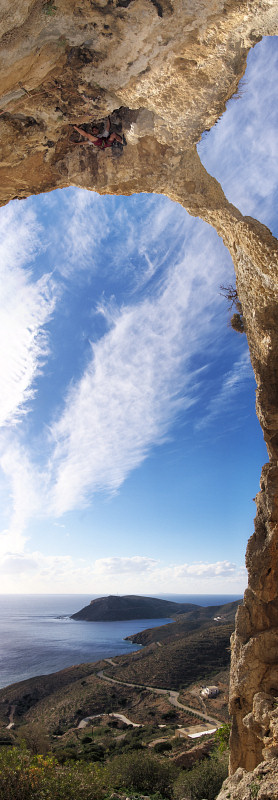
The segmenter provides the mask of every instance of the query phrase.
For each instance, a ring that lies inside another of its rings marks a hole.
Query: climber
[[[73,126],[76,131],[84,137],[85,137],[94,145],[103,149],[107,148],[112,146],[114,142],[118,142],[122,144],[122,145],[126,145],[126,140],[124,136],[114,132],[110,133],[110,118],[108,117],[105,123],[105,127],[103,132],[100,132],[100,130],[96,125],[92,129],[93,135],[86,132],[82,129],[77,126]],[[85,144],[85,142],[78,142],[75,144]]]

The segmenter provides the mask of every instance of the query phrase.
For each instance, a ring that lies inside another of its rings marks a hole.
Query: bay
[[[148,619],[113,622],[88,622],[71,620],[70,615],[87,605],[99,595],[0,595],[0,688],[19,681],[38,675],[51,673],[79,663],[92,662],[117,655],[133,652],[141,647],[125,640],[125,637],[145,629],[165,624],[172,621],[168,619]],[[158,595],[163,599],[192,603],[205,606],[210,605],[219,605],[239,598],[238,596],[218,595],[165,595]]]

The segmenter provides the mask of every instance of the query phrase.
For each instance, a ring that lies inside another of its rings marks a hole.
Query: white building
[[[203,697],[212,698],[216,697],[219,693],[219,691],[218,687],[214,686],[207,686],[201,690],[201,694]]]

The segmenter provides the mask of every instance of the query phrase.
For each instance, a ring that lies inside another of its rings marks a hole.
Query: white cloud
[[[144,573],[147,582],[153,581],[156,585],[161,581],[162,584],[169,585],[174,581],[180,583],[186,578],[201,580],[223,578],[235,579],[245,577],[247,573],[245,567],[240,567],[235,563],[227,560],[214,562],[201,561],[190,563],[176,564],[174,563],[168,566],[164,566],[154,559],[148,557],[136,556],[132,557],[114,557],[99,559],[94,562],[94,572],[103,576],[107,576],[115,575],[116,577],[123,576],[131,578],[137,574]]]
[[[179,261],[171,265],[158,293],[136,305],[125,306],[121,309],[102,307],[111,330],[92,346],[91,360],[80,381],[70,389],[63,413],[52,427],[51,434],[55,448],[52,461],[54,486],[53,511],[58,515],[83,503],[89,494],[101,490],[113,491],[119,487],[131,470],[138,466],[147,457],[151,447],[164,441],[179,410],[188,408],[198,398],[200,374],[194,367],[192,359],[199,352],[215,348],[216,338],[218,297],[216,291],[223,266],[217,264],[214,248],[221,245],[215,240],[207,239],[207,225],[197,229],[193,221],[188,228],[196,234],[187,244],[187,254]]]
[[[2,552],[21,552],[24,545],[24,528],[31,516],[57,515],[80,506],[98,490],[115,491],[130,472],[145,459],[153,446],[166,440],[175,415],[197,401],[203,366],[195,370],[192,359],[195,354],[209,346],[214,347],[218,297],[216,292],[223,269],[224,249],[215,234],[207,240],[207,226],[185,216],[183,210],[167,201],[149,198],[150,211],[144,230],[139,231],[136,245],[134,222],[130,222],[130,252],[138,248],[147,255],[152,243],[159,241],[158,252],[138,283],[147,280],[164,258],[167,224],[184,245],[184,257],[179,243],[178,256],[174,255],[157,290],[138,303],[117,307],[115,301],[101,307],[109,330],[91,349],[91,360],[80,381],[72,384],[65,403],[64,411],[50,429],[48,441],[40,439],[40,449],[49,459],[48,465],[38,470],[31,448],[24,446],[24,435],[1,439],[1,464],[6,480],[11,486],[12,511],[9,525],[2,535]],[[5,295],[2,299],[2,337],[7,334],[7,347],[2,352],[3,389],[0,398],[0,414],[9,425],[20,419],[34,394],[35,380],[48,353],[48,343],[45,326],[61,293],[48,274],[34,282],[30,265],[39,247],[38,241],[40,230],[31,209],[15,202],[1,217],[3,231],[2,270]],[[93,217],[100,199],[78,190],[68,201],[72,214],[75,206],[77,229],[82,237],[82,217],[88,226],[88,208]],[[97,235],[99,244],[104,228],[103,217]],[[84,244],[84,258],[91,241],[91,236]],[[19,233],[20,244],[15,234],[15,227]],[[221,258],[214,255],[218,247]],[[73,246],[70,239],[65,248]]]
[[[239,569],[246,574],[246,571],[244,567],[239,568],[236,564],[225,560],[226,561],[209,563],[205,562],[196,562],[192,564],[186,564],[174,567],[174,573],[177,578],[182,578],[187,576],[201,578],[230,577],[234,577],[238,575]]]
[[[17,554],[6,555],[0,562],[0,573],[2,573],[9,576],[26,575],[33,572],[38,570],[38,563],[35,558]]]
[[[151,570],[159,563],[154,559],[147,557],[135,556],[133,557],[116,557],[104,558],[96,560],[94,566],[96,573],[109,575],[130,574],[139,574]]]
[[[65,279],[76,274],[77,270],[92,270],[92,262],[102,241],[109,233],[109,217],[99,196],[92,192],[76,189],[71,189],[64,193],[58,211],[59,224],[53,233],[55,244],[55,249],[58,254],[58,260],[55,256],[56,267]]]
[[[47,556],[38,551],[30,553],[8,553],[0,559],[1,591],[30,592],[43,592],[80,593],[80,586],[83,593],[103,594],[119,593],[119,580],[121,594],[136,593],[140,594],[183,593],[243,593],[247,581],[245,568],[228,561],[208,563],[200,562],[189,564],[180,564],[162,565],[157,561],[146,556],[99,559],[93,562],[64,555],[58,556]]]
[[[231,263],[220,240],[205,224],[188,218],[180,208],[163,199],[156,204],[149,198],[150,211],[145,228],[134,242],[135,227],[131,220],[128,250],[135,253],[137,244],[147,263],[139,275],[138,286],[148,281],[161,266],[167,251],[167,266],[143,300],[120,306],[114,301],[101,307],[109,331],[91,347],[91,357],[80,381],[72,382],[62,411],[50,428],[47,443],[42,435],[39,447],[49,461],[38,469],[35,456],[24,443],[24,435],[2,439],[1,466],[11,490],[12,511],[9,525],[2,534],[2,553],[22,553],[24,546],[24,528],[30,517],[60,515],[91,501],[96,491],[116,491],[132,469],[141,464],[153,447],[167,440],[175,417],[198,401],[207,364],[217,351],[219,316],[221,312],[218,290],[225,270],[230,271]],[[17,420],[34,392],[35,380],[49,349],[44,327],[60,294],[48,275],[34,283],[28,264],[36,251],[38,232],[35,218],[30,211],[25,217],[16,203],[7,227],[21,226],[24,256],[17,264],[17,253],[7,246],[4,252],[4,269],[9,255],[10,270],[6,282],[6,303],[11,321],[10,349],[8,361],[12,362],[13,347],[20,366],[7,383],[10,404],[5,418],[10,422]],[[97,202],[78,190],[76,220],[88,217]],[[173,243],[171,257],[167,250],[167,225],[179,241],[176,252]],[[213,415],[225,397],[225,386],[207,415]],[[147,562],[133,561],[133,572],[147,572]],[[228,394],[236,390],[236,380],[231,375],[226,378]],[[91,240],[89,235],[79,266],[89,249]],[[103,232],[103,218],[98,235],[98,245]],[[195,358],[202,354],[202,363],[195,366]],[[150,247],[159,241],[157,253]],[[70,197],[71,210],[75,204]]]
[[[8,437],[2,437],[1,442],[0,465],[6,480],[11,502],[12,511],[8,529],[0,532],[0,555],[12,552],[19,553],[23,552],[26,541],[24,533],[26,525],[30,518],[38,513],[44,501],[43,496],[43,477],[39,474],[39,470],[30,462],[26,450],[22,447],[14,440],[11,442]]]
[[[55,303],[54,285],[50,275],[45,275],[37,281],[33,280],[29,266],[39,246],[39,227],[31,210],[25,211],[17,202],[1,210],[0,225],[1,246],[0,251],[0,280],[1,284],[0,307],[0,426],[16,422],[28,408],[28,403],[34,395],[34,381],[40,370],[48,352],[48,342],[44,326],[51,316]]]

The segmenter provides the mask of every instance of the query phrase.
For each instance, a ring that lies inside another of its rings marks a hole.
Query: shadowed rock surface
[[[247,547],[249,586],[239,611],[232,650],[231,707],[233,718],[231,768],[233,772],[240,766],[251,770],[264,758],[277,753],[277,722],[273,705],[278,694],[277,646],[278,642],[278,530],[278,445],[277,280],[278,256],[277,242],[266,227],[252,218],[243,216],[226,198],[218,182],[206,173],[195,148],[201,134],[216,122],[244,72],[248,50],[264,35],[276,35],[278,24],[278,0],[172,0],[55,0],[21,0],[16,4],[2,0],[0,15],[1,27],[0,72],[0,137],[2,157],[0,171],[0,203],[72,184],[102,193],[129,194],[136,192],[163,193],[184,206],[191,215],[198,216],[213,225],[230,251],[235,265],[238,295],[242,305],[244,324],[257,384],[257,411],[269,453],[269,463],[263,468],[254,533]],[[71,125],[99,121],[110,113],[115,126],[122,124],[128,143],[121,158],[115,159],[112,152],[99,153],[94,148],[75,145]],[[266,773],[269,777],[273,761],[269,761]]]

